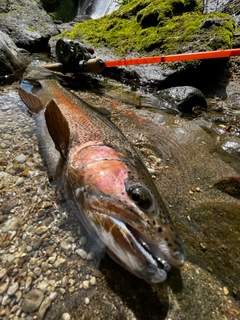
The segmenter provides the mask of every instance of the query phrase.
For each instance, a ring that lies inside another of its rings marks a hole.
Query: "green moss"
[[[101,45],[108,46],[115,50],[119,55],[123,55],[132,51],[143,52],[155,51],[161,54],[179,53],[189,51],[196,51],[213,50],[225,48],[230,48],[235,26],[233,19],[229,15],[220,13],[204,15],[202,12],[202,1],[198,0],[133,0],[115,12],[100,19],[87,21],[76,25],[72,31],[63,33],[61,36],[78,39],[84,38],[95,45]]]
[[[35,32],[39,30],[36,28],[31,27],[27,27],[27,30],[33,32]]]

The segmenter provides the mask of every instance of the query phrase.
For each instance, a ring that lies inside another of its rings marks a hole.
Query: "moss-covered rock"
[[[158,53],[163,54],[180,53],[190,51],[198,51],[222,49],[231,47],[235,24],[233,19],[228,14],[219,13],[203,14],[202,1],[198,0],[133,0],[113,13],[97,20],[92,20],[77,24],[71,32],[65,32],[62,36],[78,39],[84,38],[95,45],[102,45],[111,47],[120,55],[124,55],[133,51],[142,52],[156,51]]]

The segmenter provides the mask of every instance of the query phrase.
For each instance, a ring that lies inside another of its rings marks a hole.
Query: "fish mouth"
[[[140,249],[147,261],[147,265],[144,271],[146,274],[146,278],[147,278],[152,282],[162,282],[166,280],[167,276],[171,269],[171,265],[169,263],[166,259],[163,253],[159,250],[157,255],[154,254],[154,250],[152,250],[152,241],[148,240],[147,239],[142,233],[128,224],[126,224],[126,227],[129,231],[132,236],[135,240],[139,249]]]
[[[165,257],[163,253],[159,250],[157,255],[152,252],[154,252],[153,245],[153,241],[147,241],[145,236],[140,232],[129,224],[111,217],[110,219],[114,225],[118,225],[119,230],[121,230],[121,233],[125,235],[126,242],[131,250],[130,254],[128,256],[128,250],[123,248],[117,251],[117,247],[116,242],[114,248],[107,247],[107,251],[111,258],[135,275],[149,283],[160,283],[165,281],[170,270],[171,270],[171,266]],[[155,246],[157,245],[155,242]]]

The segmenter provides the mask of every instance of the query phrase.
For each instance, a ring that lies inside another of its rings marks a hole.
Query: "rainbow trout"
[[[91,235],[105,246],[108,253],[114,260],[135,275],[149,282],[159,283],[165,280],[171,267],[181,267],[185,260],[185,250],[181,239],[172,223],[167,209],[152,179],[139,154],[119,129],[100,111],[89,105],[61,86],[58,80],[30,73],[21,83],[19,90],[20,97],[32,112],[36,114],[36,120],[42,123],[41,133],[44,140],[49,134],[54,144],[48,151],[51,155],[50,165],[56,179],[67,195],[74,203],[78,209],[78,218]]]

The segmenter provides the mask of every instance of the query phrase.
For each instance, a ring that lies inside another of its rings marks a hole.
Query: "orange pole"
[[[191,53],[178,54],[174,55],[161,56],[147,57],[137,58],[133,58],[118,60],[113,60],[104,62],[105,66],[106,67],[125,66],[143,64],[150,64],[166,62],[180,61],[187,60],[197,60],[206,59],[221,58],[233,56],[240,56],[240,48],[236,48],[238,49],[231,49],[212,51],[203,52]]]

